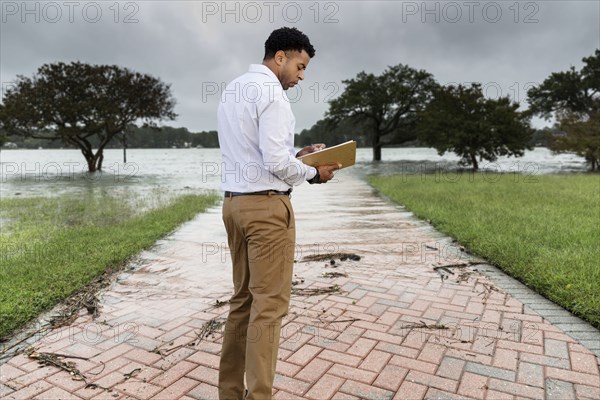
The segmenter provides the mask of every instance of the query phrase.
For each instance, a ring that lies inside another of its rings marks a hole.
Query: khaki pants
[[[224,198],[223,217],[232,258],[234,293],[230,301],[230,309],[225,329],[219,372],[219,399],[244,399],[244,372],[246,376],[248,393],[246,399],[251,400],[271,399],[272,387],[275,374],[282,318],[288,311],[291,290],[295,237],[295,226],[293,209],[289,197],[285,195],[250,195]]]

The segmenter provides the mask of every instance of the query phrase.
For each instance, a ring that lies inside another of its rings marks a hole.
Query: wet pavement
[[[339,172],[336,182],[316,186],[302,185],[292,195],[296,216],[297,238],[294,289],[289,315],[284,319],[274,399],[511,399],[515,398],[600,399],[600,374],[599,370],[600,338],[598,331],[477,259],[464,253],[448,238],[402,208],[378,196],[352,169]],[[64,364],[42,367],[22,353],[0,364],[0,399],[217,399],[217,371],[221,342],[220,326],[227,314],[226,301],[232,290],[229,255],[219,206],[201,214],[147,251],[101,295],[101,313],[94,319],[83,310],[73,325],[56,330],[36,341],[36,351],[77,357],[58,357]],[[345,258],[336,253],[352,253],[360,257]]]

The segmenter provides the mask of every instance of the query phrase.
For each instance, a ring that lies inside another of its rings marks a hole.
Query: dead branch
[[[342,291],[339,285],[332,285],[334,286],[329,286],[325,288],[295,288],[297,287],[292,288],[292,294],[302,296],[308,296],[306,297],[324,294],[335,293],[341,293]]]

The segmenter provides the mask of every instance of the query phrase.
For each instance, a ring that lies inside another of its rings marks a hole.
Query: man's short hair
[[[265,43],[265,53],[264,60],[272,59],[277,51],[281,50],[283,51],[294,50],[300,52],[304,49],[311,59],[315,54],[315,50],[307,36],[296,28],[283,27],[273,31]]]

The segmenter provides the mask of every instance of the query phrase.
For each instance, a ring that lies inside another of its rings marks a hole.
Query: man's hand
[[[323,165],[316,167],[318,171],[319,175],[319,183],[324,183],[330,180],[334,177],[334,171],[338,170],[343,166],[340,164],[331,164],[329,165]]]
[[[308,154],[318,151],[323,150],[326,146],[325,144],[321,143],[317,144],[313,144],[309,146],[307,146],[301,149],[296,155],[296,157],[299,157]]]

